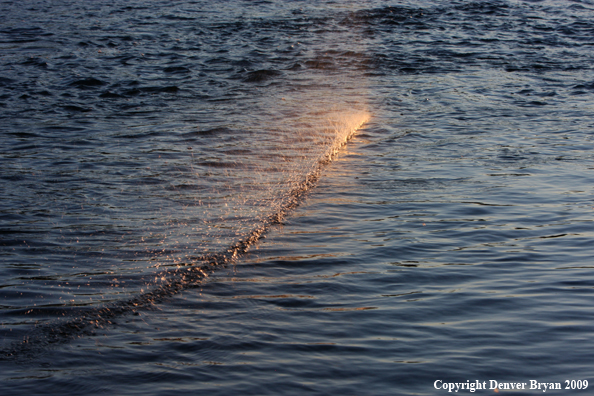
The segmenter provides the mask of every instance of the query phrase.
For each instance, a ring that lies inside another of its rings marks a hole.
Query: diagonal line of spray
[[[369,113],[357,113],[346,117],[333,124],[334,136],[328,147],[307,174],[281,197],[273,213],[263,218],[254,229],[237,242],[220,252],[195,258],[195,262],[174,270],[166,271],[159,276],[165,281],[152,290],[129,299],[105,306],[89,309],[76,318],[63,321],[46,323],[35,328],[34,332],[21,342],[16,342],[6,349],[0,351],[0,359],[26,360],[33,358],[52,346],[63,344],[74,338],[93,334],[94,330],[112,324],[115,318],[132,313],[157,303],[199,283],[216,269],[235,262],[265,235],[271,227],[282,222],[295,208],[299,206],[305,197],[317,184],[325,167],[333,161],[341,150],[356,133],[370,118]]]

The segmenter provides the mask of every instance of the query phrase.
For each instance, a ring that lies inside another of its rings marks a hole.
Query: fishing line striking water
[[[38,325],[29,336],[5,349],[0,354],[3,359],[26,359],[34,357],[51,346],[65,343],[74,338],[93,334],[94,330],[111,324],[115,318],[155,304],[199,283],[217,268],[233,263],[246,252],[274,225],[278,224],[294,209],[301,203],[308,192],[317,185],[324,168],[334,160],[342,148],[371,117],[367,112],[342,115],[331,121],[330,132],[326,150],[317,159],[306,174],[292,183],[291,187],[274,201],[272,212],[256,221],[256,226],[239,240],[220,252],[190,258],[190,263],[180,264],[177,268],[163,271],[157,276],[162,282],[152,290],[140,294],[130,299],[87,310],[75,318],[62,321],[54,321]]]

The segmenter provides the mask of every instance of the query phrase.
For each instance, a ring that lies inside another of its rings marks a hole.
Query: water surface
[[[275,395],[330,394],[430,395],[447,391],[434,389],[434,381],[559,382],[590,379],[592,264],[593,109],[592,38],[594,4],[590,2],[513,1],[291,2],[233,2],[214,5],[203,1],[182,2],[0,3],[0,136],[0,289],[2,394],[168,394],[187,393]]]

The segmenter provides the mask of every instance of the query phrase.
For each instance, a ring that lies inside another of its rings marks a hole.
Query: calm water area
[[[36,0],[19,2],[0,0],[0,395],[448,395],[447,383],[486,383],[486,389],[461,389],[457,394],[593,394],[594,332],[594,1],[511,0],[293,1]],[[526,384],[524,389],[505,389],[511,383]]]

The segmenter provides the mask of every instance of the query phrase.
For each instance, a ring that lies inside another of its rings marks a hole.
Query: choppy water
[[[2,394],[175,394],[188,393],[268,395],[319,394],[428,395],[448,392],[434,388],[434,382],[498,381],[509,382],[590,380],[594,354],[587,348],[594,340],[592,255],[593,223],[594,3],[590,1],[412,1],[232,1],[218,3],[199,1],[0,2],[0,321]],[[590,390],[550,391],[546,394],[586,393]]]

